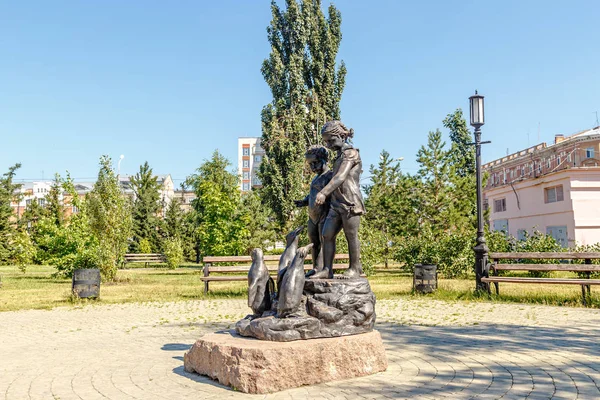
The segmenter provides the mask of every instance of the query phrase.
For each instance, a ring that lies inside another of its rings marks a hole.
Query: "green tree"
[[[462,110],[459,108],[448,115],[443,121],[443,126],[448,129],[451,141],[450,160],[450,164],[453,169],[453,173],[461,177],[473,177],[475,174],[475,150],[472,144],[473,137],[468,128],[466,121],[463,116]]]
[[[177,198],[173,198],[169,203],[166,210],[165,215],[163,227],[163,232],[166,237],[171,238],[176,238],[180,239],[183,237],[185,226],[185,216],[183,211],[181,208],[181,201]]]
[[[98,241],[99,247],[98,258],[102,275],[105,279],[112,280],[116,277],[117,266],[122,260],[128,246],[128,239],[131,234],[132,223],[131,212],[131,202],[121,191],[117,178],[112,168],[110,156],[102,156],[100,160],[100,168],[97,180],[93,189],[86,200],[90,226],[91,230]]]
[[[182,194],[180,198],[173,198],[169,204],[166,211],[162,230],[163,240],[163,248],[165,239],[178,239],[182,249],[184,258],[192,260],[196,251],[195,228],[195,212],[185,213],[180,205],[185,204],[185,195],[186,187],[184,182],[180,186]]]
[[[97,238],[90,226],[89,213],[85,199],[80,198],[73,184],[71,177],[68,173],[61,186],[70,205],[76,207],[79,211],[64,220],[63,225],[57,226],[52,218],[47,215],[40,218],[33,231],[33,237],[37,247],[36,260],[38,262],[55,266],[57,271],[55,275],[63,277],[71,277],[75,269],[86,268],[101,268],[100,250]]]
[[[443,124],[449,131],[451,141],[450,158],[449,167],[450,165],[450,179],[453,202],[452,203],[452,212],[455,216],[451,218],[456,222],[456,229],[461,230],[465,230],[474,232],[476,225],[476,187],[475,164],[475,151],[474,147],[471,143],[473,138],[469,131],[461,109],[457,109],[456,111],[450,114],[444,119]]]
[[[140,243],[144,240],[149,242],[153,251],[158,251],[160,246],[158,232],[160,221],[158,214],[161,209],[158,177],[154,175],[147,161],[140,168],[138,173],[130,178],[131,186],[134,193],[133,210],[132,214],[133,222],[133,240],[131,244],[131,250],[135,252],[139,252]]]
[[[451,204],[451,200],[448,187],[449,183],[449,153],[444,148],[446,143],[442,141],[442,137],[440,130],[429,132],[427,146],[421,146],[417,154],[417,160],[420,166],[417,174],[422,182],[422,186],[418,192],[419,203],[418,212],[421,219],[421,223],[431,226],[434,232],[439,231],[443,231],[451,225],[452,221],[447,220],[448,211]]]
[[[62,226],[64,223],[64,207],[62,199],[63,187],[62,189],[63,184],[62,179],[59,174],[55,174],[55,178],[48,193],[45,197],[46,201],[45,209],[46,213],[57,226]]]
[[[261,165],[259,175],[263,183],[262,195],[266,203],[274,212],[281,230],[285,230],[294,216],[294,199],[300,198],[304,186],[308,188],[308,173],[303,178],[304,162],[304,153],[308,146],[319,142],[319,129],[327,120],[340,118],[340,102],[345,83],[346,68],[343,61],[336,67],[336,59],[342,37],[341,30],[341,14],[333,4],[329,6],[327,18],[322,12],[320,0],[286,0],[285,12],[273,0],[271,4],[272,20],[267,30],[271,51],[269,57],[263,61],[261,72],[272,93],[272,100],[261,112],[262,138],[261,146],[265,149],[266,156]]]
[[[252,190],[242,195],[242,211],[247,214],[249,222],[247,228],[249,234],[245,245],[246,251],[249,255],[253,248],[264,248],[269,245],[273,245],[277,239],[276,229],[277,227],[272,212],[262,201],[258,191]]]
[[[15,217],[12,208],[12,202],[21,200],[19,191],[22,186],[21,184],[14,183],[14,179],[16,172],[22,165],[18,163],[8,169],[8,171],[0,179],[0,263],[7,263],[11,257],[12,242],[16,239],[16,234]]]
[[[186,182],[194,190],[196,197],[192,204],[194,211],[195,236],[198,250],[202,255],[238,255],[243,253],[248,235],[248,216],[242,212],[239,179],[237,175],[227,170],[230,165],[229,161],[216,150],[211,159],[204,162],[197,170],[195,174],[187,178]]]
[[[401,174],[399,162],[393,159],[387,151],[383,150],[380,155],[380,161],[377,167],[371,165],[369,170],[371,178],[371,182],[363,187],[366,195],[365,206],[368,211],[364,221],[368,223],[370,229],[374,229],[381,233],[381,240],[374,242],[382,243],[384,247],[380,251],[384,263],[387,268],[388,264],[389,252],[389,245],[392,241],[393,233],[393,225],[398,216],[397,212],[400,192],[398,188],[401,182]]]
[[[23,213],[19,219],[18,224],[20,230],[26,230],[31,233],[35,232],[37,222],[42,218],[48,215],[47,210],[40,205],[37,199],[31,199],[26,205]]]

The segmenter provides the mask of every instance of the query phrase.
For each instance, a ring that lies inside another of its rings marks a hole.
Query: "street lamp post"
[[[479,95],[476,90],[475,94],[469,98],[470,102],[470,123],[475,129],[474,136],[475,134],[476,162],[476,183],[477,205],[477,222],[478,226],[476,244],[474,248],[475,256],[476,291],[485,291],[489,293],[489,284],[481,281],[481,277],[488,277],[488,249],[484,235],[483,214],[482,179],[481,168],[481,144],[491,143],[489,141],[481,142],[481,128],[484,124],[484,96]]]
[[[119,187],[120,185],[120,166],[121,162],[124,158],[125,157],[122,153],[119,158],[117,172],[117,179],[119,182]]]

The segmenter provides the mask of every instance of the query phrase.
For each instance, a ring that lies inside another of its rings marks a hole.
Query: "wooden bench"
[[[163,264],[167,262],[166,258],[163,254],[157,253],[151,253],[141,254],[130,253],[124,255],[124,260],[123,265],[130,263],[144,263],[146,268],[151,263]]]
[[[203,258],[204,267],[203,270],[204,275],[200,278],[204,283],[204,294],[209,293],[209,281],[246,281],[248,278],[248,272],[252,261],[251,256],[207,256]],[[280,255],[265,255],[264,260],[270,273],[273,275],[277,274]],[[345,263],[336,263],[332,266],[334,270],[343,270],[347,269],[349,264]],[[234,273],[237,272],[242,272],[246,275],[229,275],[211,276],[210,273]],[[336,254],[334,260],[348,260],[349,254]],[[213,266],[214,263],[244,263],[247,265],[237,265]],[[305,272],[312,269],[312,262],[304,265]],[[312,261],[311,255],[307,255],[305,261]],[[274,264],[268,266],[269,261]]]
[[[495,286],[496,294],[499,294],[499,283],[529,283],[552,284],[566,284],[581,285],[583,300],[583,304],[586,305],[586,287],[588,296],[591,292],[591,285],[600,285],[600,279],[590,279],[591,272],[600,272],[600,264],[592,264],[592,259],[600,259],[600,252],[516,252],[514,253],[490,253],[489,257],[492,262],[490,266],[490,272],[493,276],[483,277],[481,281],[487,283],[493,283]],[[558,278],[524,277],[510,277],[498,276],[498,271],[537,271],[544,272],[557,271],[582,272],[586,274],[588,278]],[[584,260],[584,264],[562,263],[539,264],[523,263],[509,263],[503,264],[499,262],[502,260],[566,260],[570,261],[577,260]]]

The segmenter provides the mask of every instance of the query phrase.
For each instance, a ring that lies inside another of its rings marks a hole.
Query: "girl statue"
[[[349,256],[349,267],[344,274],[345,279],[358,278],[362,272],[362,268],[360,260],[360,245],[358,235],[361,215],[365,213],[365,209],[359,185],[362,168],[362,164],[358,150],[348,143],[347,139],[353,136],[353,130],[348,128],[340,121],[329,121],[323,127],[321,131],[322,138],[326,146],[337,153],[332,169],[333,175],[327,185],[317,194],[315,202],[323,205],[329,197],[330,203],[330,208],[323,224],[322,233],[323,269],[309,278],[314,279],[333,278],[333,263],[336,250],[336,238],[342,227],[348,244]]]

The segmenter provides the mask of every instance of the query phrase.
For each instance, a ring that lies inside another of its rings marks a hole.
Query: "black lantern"
[[[484,119],[484,96],[478,95],[476,90],[474,95],[469,98],[470,102],[470,125],[477,128],[483,126],[485,122]]]

